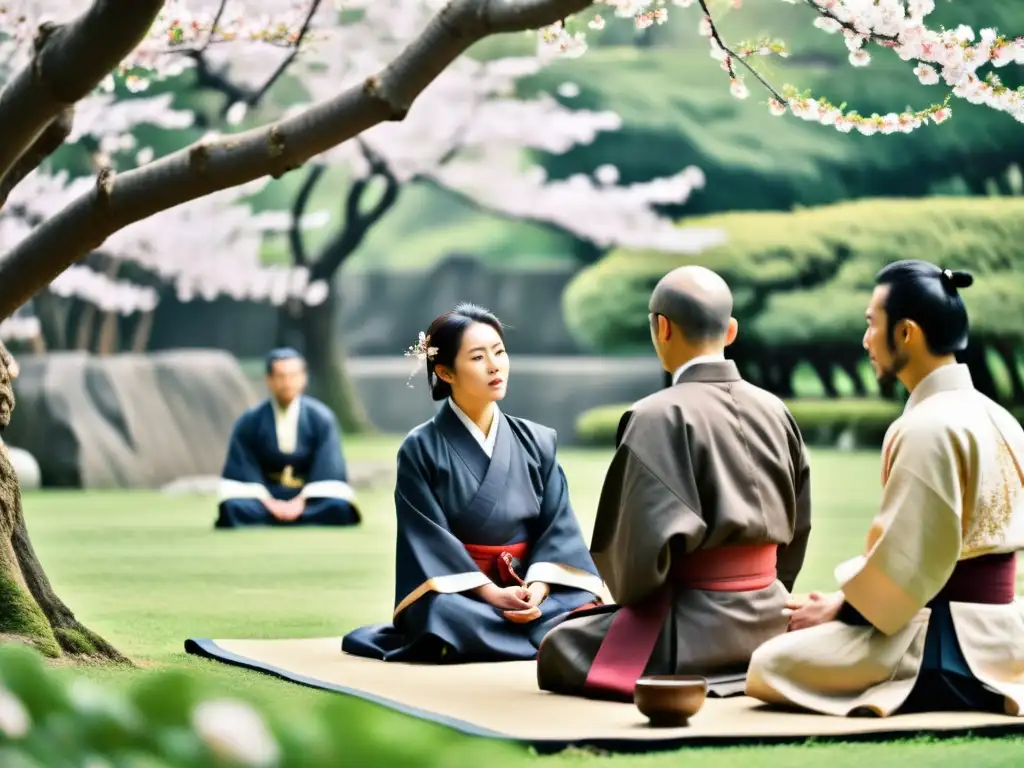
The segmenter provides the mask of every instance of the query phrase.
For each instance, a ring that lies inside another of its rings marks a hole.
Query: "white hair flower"
[[[436,355],[438,351],[438,347],[429,346],[430,338],[423,332],[419,332],[417,344],[409,347],[405,353],[405,357],[415,357],[417,360],[417,364],[411,372],[407,384],[411,389],[413,385],[411,382],[412,378],[418,371],[423,362],[427,360],[432,360]]]

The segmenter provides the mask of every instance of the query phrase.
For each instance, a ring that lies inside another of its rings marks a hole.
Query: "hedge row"
[[[844,434],[851,436],[854,446],[867,447],[880,447],[888,426],[902,413],[903,405],[897,402],[870,398],[815,399],[801,398],[786,402],[808,445],[834,446]],[[581,443],[593,446],[613,446],[620,418],[630,405],[609,405],[592,409],[582,414],[575,423],[577,436]]]
[[[832,345],[857,348],[864,326],[863,315],[878,268],[898,259],[921,258],[955,269],[971,269],[979,279],[964,295],[976,337],[1021,338],[1024,334],[1024,282],[1017,277],[1024,264],[1024,198],[968,198],[940,197],[920,200],[867,200],[784,213],[735,213],[687,219],[686,226],[722,229],[728,239],[721,245],[691,256],[617,250],[577,275],[562,297],[567,324],[576,338],[589,348],[630,350],[650,347],[646,307],[651,290],[663,274],[682,264],[700,264],[719,272],[733,288],[741,341],[764,349]]]
[[[447,728],[407,718],[342,696],[325,696],[319,710],[312,713],[266,712],[240,701],[207,697],[194,679],[179,670],[147,673],[131,691],[125,692],[82,678],[69,678],[45,666],[40,656],[23,645],[0,646],[0,767],[9,768],[159,768],[165,766],[196,768],[289,768],[303,766],[436,766],[470,765],[485,758],[491,766],[515,764],[523,759],[521,749],[450,734]]]

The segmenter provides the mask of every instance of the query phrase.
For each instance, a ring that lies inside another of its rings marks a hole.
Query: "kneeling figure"
[[[323,403],[302,394],[307,381],[305,362],[294,349],[279,349],[270,353],[267,360],[267,383],[272,397],[245,412],[235,424],[220,483],[217,528],[232,528],[257,525],[316,525],[345,526],[358,524],[361,520],[354,491],[348,482],[337,423],[333,414]]]

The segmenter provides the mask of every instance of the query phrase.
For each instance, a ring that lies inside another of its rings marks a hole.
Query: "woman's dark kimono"
[[[566,479],[556,458],[556,435],[551,429],[497,412],[494,428],[498,429],[491,459],[446,401],[434,418],[410,432],[399,450],[395,498],[397,511],[396,590],[393,623],[360,627],[344,637],[341,649],[346,653],[391,661],[456,662],[533,659],[545,634],[571,611],[597,601],[602,585],[570,505]],[[502,587],[516,582],[508,580],[507,563],[527,582],[540,581],[550,584],[550,595],[540,605],[542,617],[522,625],[506,619],[501,611],[469,593],[492,580]],[[501,552],[516,554],[516,558],[502,565]]]

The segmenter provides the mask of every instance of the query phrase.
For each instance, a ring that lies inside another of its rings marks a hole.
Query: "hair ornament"
[[[439,350],[435,347],[429,346],[430,338],[423,332],[419,332],[417,344],[409,347],[404,354],[407,357],[413,357],[418,360],[410,375],[406,385],[413,389],[411,381],[416,374],[423,363],[428,360],[432,360]]]

